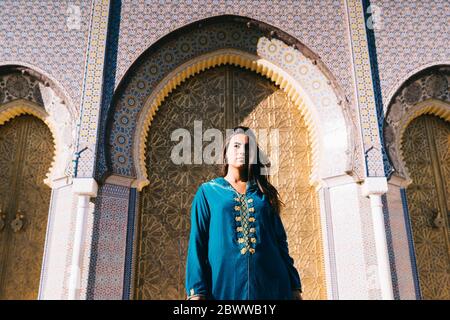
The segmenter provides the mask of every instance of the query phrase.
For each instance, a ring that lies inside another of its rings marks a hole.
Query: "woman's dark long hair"
[[[270,163],[267,157],[260,149],[256,141],[256,138],[253,132],[250,128],[243,126],[238,126],[233,129],[231,134],[227,134],[223,149],[222,168],[222,175],[225,177],[228,171],[227,152],[231,138],[237,134],[245,134],[249,139],[249,148],[246,148],[246,169],[248,181],[254,181],[257,183],[259,190],[268,197],[269,202],[275,213],[280,214],[281,207],[284,205],[277,190],[270,182],[266,174],[263,173],[269,173]]]

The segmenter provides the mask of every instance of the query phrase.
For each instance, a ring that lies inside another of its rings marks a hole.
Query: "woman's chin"
[[[230,165],[235,168],[240,169],[244,167],[245,167],[245,162],[236,162]]]

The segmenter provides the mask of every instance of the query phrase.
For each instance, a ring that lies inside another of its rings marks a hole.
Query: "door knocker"
[[[440,211],[439,209],[432,209],[433,217],[434,215],[433,222],[433,227],[438,228],[442,228],[444,225],[444,220],[441,216]]]
[[[14,220],[12,220],[10,225],[14,232],[18,232],[19,231],[23,228],[24,224],[24,215],[19,211],[18,211]]]

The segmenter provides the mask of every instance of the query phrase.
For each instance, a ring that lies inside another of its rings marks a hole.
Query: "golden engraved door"
[[[450,182],[450,124],[436,116],[426,115],[413,120],[405,131],[402,146],[406,164],[412,180],[412,184],[406,190],[408,206],[411,222],[421,291],[423,299],[450,299],[450,240],[449,236]]]
[[[171,93],[161,106],[153,119],[149,132],[147,144],[147,170],[150,183],[141,194],[134,299],[185,299],[185,264],[190,226],[190,206],[196,190],[201,183],[220,175],[219,166],[197,164],[177,166],[170,161],[171,149],[175,143],[171,141],[171,134],[175,129],[184,128],[190,131],[193,138],[194,120],[201,120],[203,129],[216,128],[222,131],[240,124],[246,125],[256,131],[260,129],[278,129],[281,146],[279,172],[272,179],[286,205],[282,212],[282,218],[288,233],[289,248],[300,274],[307,299],[326,299],[326,294],[318,201],[315,191],[308,183],[312,165],[310,142],[306,126],[299,112],[290,101],[285,93],[267,79],[253,72],[233,66],[222,66],[208,70],[188,79]],[[271,149],[265,151],[271,156]],[[210,142],[203,142],[205,147]]]
[[[36,299],[38,294],[40,275],[46,230],[50,196],[50,188],[43,183],[52,161],[54,150],[51,132],[42,121],[32,116],[25,115],[12,119],[0,127],[0,206],[1,212],[0,233],[0,299]]]

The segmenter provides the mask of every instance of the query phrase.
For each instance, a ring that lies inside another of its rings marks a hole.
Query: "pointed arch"
[[[389,104],[383,126],[384,139],[389,159],[394,169],[393,174],[400,178],[405,180],[406,184],[411,183],[404,161],[401,145],[404,131],[411,122],[416,118],[424,114],[432,114],[442,118],[450,122],[450,98],[448,95],[448,86],[450,79],[450,65],[436,65],[422,70],[413,75],[400,85],[396,91]]]
[[[317,56],[298,41],[276,28],[251,19],[239,17],[222,16],[207,19],[182,28],[160,40],[138,59],[123,79],[114,97],[106,133],[106,163],[109,168],[110,179],[121,180],[140,189],[148,183],[144,165],[145,143],[149,125],[160,104],[169,93],[183,81],[194,74],[221,64],[232,64],[252,70],[272,80],[285,91],[306,118],[313,141],[314,168],[311,177],[311,183],[318,185],[324,177],[352,174],[356,166],[354,152],[357,138],[356,127],[349,114],[347,102],[335,80]]]
[[[52,162],[44,182],[49,186],[53,188],[56,180],[64,178],[65,183],[70,175],[71,161],[73,150],[73,140],[75,132],[75,119],[77,114],[64,90],[45,74],[43,74],[24,65],[10,64],[0,66],[0,80],[5,80],[4,86],[1,92],[8,92],[8,96],[0,95],[0,125],[8,121],[17,116],[25,114],[33,115],[44,122],[49,128],[52,134],[55,145],[55,151]],[[30,87],[24,88],[30,93],[22,93],[15,97],[14,93],[15,89],[8,86],[9,79],[14,77],[15,82],[19,81],[19,87],[26,85]]]

